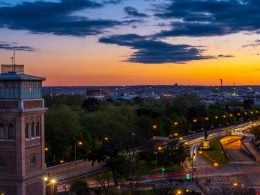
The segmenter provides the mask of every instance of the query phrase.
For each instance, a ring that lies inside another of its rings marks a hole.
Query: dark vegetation
[[[98,150],[105,146],[110,147],[114,144],[114,147],[118,147],[118,151],[126,148],[126,150],[137,150],[145,145],[149,145],[149,136],[173,136],[175,132],[179,135],[184,135],[197,132],[206,129],[218,128],[244,121],[256,119],[259,114],[249,101],[243,103],[231,102],[225,105],[207,105],[200,101],[197,96],[186,94],[182,94],[173,99],[161,100],[143,99],[137,98],[131,101],[114,101],[110,99],[106,101],[101,101],[93,98],[85,99],[83,95],[68,95],[48,96],[44,97],[48,110],[46,113],[46,147],[48,147],[48,151],[46,155],[48,163],[61,160],[68,161],[74,158],[75,146],[78,158],[83,158],[92,151]],[[78,140],[82,142],[82,145],[77,145]],[[155,124],[156,128],[152,128]]]
[[[243,104],[232,103],[225,105],[207,105],[201,102],[198,97],[193,95],[183,94],[173,99],[161,100],[143,99],[137,98],[131,101],[114,101],[110,99],[105,101],[98,100],[93,98],[86,99],[80,95],[71,95],[45,96],[46,105],[49,109],[46,113],[46,151],[46,159],[49,166],[63,162],[74,160],[75,158],[88,160],[93,162],[93,164],[102,162],[108,171],[101,176],[97,176],[97,180],[102,184],[106,184],[112,178],[116,186],[124,180],[131,186],[131,191],[134,191],[135,186],[133,181],[145,174],[152,174],[169,170],[174,170],[189,157],[189,150],[184,143],[180,142],[176,135],[181,136],[210,129],[217,128],[242,122],[256,119],[258,116],[258,110],[252,106],[250,102],[246,102]],[[150,140],[151,136],[166,136],[172,138],[172,142],[164,147]],[[88,190],[85,182],[79,180],[74,182],[71,191],[77,191],[78,194],[84,193]],[[99,189],[103,193],[108,192],[109,188],[105,185]]]

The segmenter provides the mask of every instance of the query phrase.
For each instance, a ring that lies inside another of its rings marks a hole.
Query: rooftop
[[[39,77],[31,75],[25,74],[24,73],[24,65],[10,64],[2,64],[1,67],[1,71],[2,73],[0,75],[0,81],[11,81],[9,80],[16,81],[22,81],[20,80],[27,81],[42,81],[46,79],[43,77]]]
[[[26,74],[22,73],[13,72],[9,72],[7,73],[1,73],[0,76],[0,81],[10,81],[8,80],[17,81],[42,81],[46,79],[43,77],[39,77]]]

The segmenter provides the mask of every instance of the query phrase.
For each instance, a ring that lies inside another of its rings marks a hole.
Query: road
[[[223,140],[222,143],[224,149],[231,163],[242,163],[240,162],[247,163],[254,163],[254,162],[249,156],[244,153],[241,152],[241,137],[235,136],[230,136],[228,140],[226,141]]]
[[[250,188],[260,188],[260,165],[257,163],[241,150],[241,137],[235,136],[230,136],[232,137],[222,139],[222,141],[223,147],[230,161],[231,162],[227,165],[223,166],[216,169],[206,167],[207,171],[206,176],[205,174],[205,170],[201,169],[200,171],[201,173],[201,177],[206,177],[204,176],[216,178],[219,177],[227,177],[236,176],[238,182],[243,185]]]

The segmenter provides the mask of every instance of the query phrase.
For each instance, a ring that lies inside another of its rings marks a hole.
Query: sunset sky
[[[25,64],[26,73],[43,76],[47,78],[45,85],[51,86],[76,85],[84,86],[93,85],[109,85],[172,84],[177,83],[181,85],[218,85],[221,78],[225,85],[260,85],[260,0],[44,0],[0,0],[0,64],[11,64],[12,49],[16,48],[16,64]]]

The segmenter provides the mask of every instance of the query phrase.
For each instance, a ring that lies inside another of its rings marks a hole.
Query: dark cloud
[[[129,7],[125,7],[124,10],[127,14],[128,16],[133,17],[147,17],[149,16],[145,14],[138,11],[136,8],[128,6]]]
[[[21,46],[14,42],[10,43],[4,42],[0,42],[0,49],[5,50],[12,50],[27,51],[36,51],[36,49],[32,47],[28,46]]]
[[[134,34],[128,34],[124,35],[115,35],[101,38],[98,42],[109,44],[115,44],[121,46],[127,46],[136,51],[127,59],[130,62],[142,63],[147,64],[151,64],[174,63],[184,63],[188,61],[197,60],[208,59],[215,58],[211,56],[203,56],[202,54],[203,50],[199,47],[195,47],[190,45],[183,44],[175,45],[169,44],[161,41],[157,41],[149,39],[149,37],[141,36]]]
[[[245,48],[248,47],[256,47],[260,46],[260,40],[256,40],[254,41],[256,42],[245,45],[241,46]]]
[[[260,27],[260,0],[184,0],[175,0],[173,1],[168,1],[168,3],[158,9],[155,15],[160,18],[165,19],[172,21],[170,30],[163,31],[157,35],[159,36],[216,36],[225,35],[238,32],[245,31],[259,33]]]
[[[231,55],[226,55],[220,54],[219,53],[218,58],[233,58],[235,56]]]
[[[87,9],[91,9],[103,7],[105,3],[98,3],[94,1],[88,0],[62,0],[59,2],[46,2],[42,1],[30,2],[25,2],[12,7],[8,6],[0,7],[0,28],[6,28],[16,30],[27,30],[33,33],[51,33],[57,35],[85,36],[90,35],[95,35],[102,32],[106,29],[118,25],[122,24],[122,22],[112,20],[92,19],[89,18],[76,16],[74,13]],[[105,2],[114,4],[122,1],[117,0],[109,0]]]
[[[103,3],[104,4],[119,4],[123,2],[123,1],[127,1],[125,0],[104,0]]]

